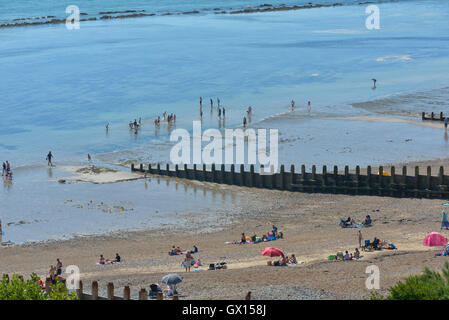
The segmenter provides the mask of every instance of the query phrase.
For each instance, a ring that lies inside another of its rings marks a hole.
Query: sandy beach
[[[195,221],[171,225],[152,230],[129,232],[117,232],[100,236],[80,237],[68,240],[43,242],[1,249],[0,272],[28,275],[33,271],[45,278],[51,264],[59,257],[65,266],[74,264],[80,268],[81,276],[87,291],[92,280],[99,280],[101,293],[105,294],[106,284],[110,281],[114,282],[120,296],[122,287],[129,284],[134,298],[141,287],[148,288],[151,283],[160,283],[161,277],[169,272],[177,272],[185,278],[178,288],[182,299],[243,299],[248,291],[252,292],[253,299],[369,299],[370,293],[365,286],[367,265],[377,265],[381,273],[381,293],[386,293],[386,289],[407,275],[419,273],[426,266],[436,270],[443,265],[447,258],[434,256],[438,249],[422,246],[422,239],[431,231],[439,231],[443,200],[415,199],[404,199],[370,196],[355,196],[297,193],[236,187],[219,186],[228,193],[239,193],[242,199],[239,204],[227,209],[228,224],[202,224]],[[338,224],[340,218],[351,216],[359,223],[367,213],[374,219],[372,227],[361,229],[364,239],[378,238],[394,243],[399,250],[384,250],[373,252],[362,252],[363,258],[356,261],[328,261],[326,257],[339,251],[353,251],[357,244],[357,228],[342,229]],[[303,264],[297,266],[279,267],[266,266],[268,259],[259,253],[267,246],[278,247],[288,254],[294,253]],[[169,256],[168,252],[173,244],[187,250],[197,245],[200,251],[195,257],[199,257],[204,266],[196,271],[186,272],[180,266],[184,256]],[[243,231],[246,235],[261,234],[270,231],[273,223],[284,233],[284,238],[268,243],[238,245],[225,243],[238,239]],[[123,262],[111,265],[96,265],[100,253],[111,260],[115,257],[115,253],[120,253]],[[225,270],[207,270],[208,264],[226,260],[229,267]],[[436,161],[432,164],[437,167],[445,161]],[[206,182],[210,189],[218,186]]]

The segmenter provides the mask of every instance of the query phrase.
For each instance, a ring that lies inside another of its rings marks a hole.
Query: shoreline
[[[207,8],[199,10],[197,9],[191,11],[177,12],[150,13],[146,13],[146,10],[107,11],[98,13],[99,16],[95,16],[87,18],[81,18],[80,21],[81,22],[120,19],[156,16],[185,15],[198,14],[209,11],[213,11],[216,14],[245,14],[271,12],[286,11],[309,9],[334,7],[341,6],[361,5],[375,3],[371,1],[366,1],[364,2],[345,4],[337,2],[332,4],[319,4],[297,5],[288,6],[283,4],[276,6],[269,4],[263,4],[253,7],[234,10],[230,8],[226,10],[218,8]],[[40,17],[16,18],[11,21],[22,21],[24,22],[10,23],[6,23],[0,24],[0,28],[6,28],[30,26],[56,24],[66,23],[66,19],[59,19],[54,16],[44,16]],[[41,19],[49,19],[51,20],[29,22],[26,20],[39,20]],[[85,16],[90,15],[87,13],[81,13],[80,16]],[[378,3],[383,3],[388,1],[382,1]],[[125,12],[127,14],[120,15]]]

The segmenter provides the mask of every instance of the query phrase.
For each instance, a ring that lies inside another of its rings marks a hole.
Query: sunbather
[[[297,264],[297,260],[296,259],[295,254],[292,254],[290,258],[290,263],[295,264]]]
[[[355,248],[354,256],[353,254],[354,259],[359,259],[360,257],[360,253],[358,249],[359,248]]]

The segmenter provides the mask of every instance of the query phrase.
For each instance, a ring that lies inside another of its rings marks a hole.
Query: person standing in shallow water
[[[48,162],[48,166],[52,166],[52,160],[53,156],[50,150],[49,152],[46,159]]]
[[[212,112],[213,110],[213,101],[214,100],[210,99],[211,109]]]
[[[246,117],[243,117],[243,126],[246,127],[247,121]]]

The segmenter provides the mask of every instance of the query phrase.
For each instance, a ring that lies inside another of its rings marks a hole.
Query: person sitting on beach
[[[195,253],[199,252],[199,251],[196,245],[194,245],[193,248],[192,252]]]
[[[241,240],[240,244],[241,243],[246,243],[246,237],[244,233],[242,233]]]
[[[343,257],[344,260],[350,260],[350,256],[348,252],[349,251],[345,251],[345,255]]]
[[[358,249],[359,248],[355,248],[355,253],[354,251],[353,258],[355,259],[359,259],[360,257],[360,253]]]
[[[371,219],[370,215],[367,215],[363,221],[362,220],[362,225],[368,226],[366,225],[371,225],[372,220]]]
[[[103,255],[101,253],[99,261],[100,264],[105,264],[105,259]]]
[[[119,254],[117,252],[116,255],[115,262],[120,262],[121,260],[121,258]]]
[[[183,251],[179,248],[181,247],[178,247],[174,248],[174,254],[176,255],[181,253]]]
[[[380,240],[376,237],[375,237],[372,244],[373,248],[377,250],[380,249],[379,246]]]
[[[290,263],[295,264],[297,264],[297,262],[295,254],[292,254],[290,258]]]
[[[53,284],[55,283],[55,277],[56,269],[52,264],[50,267],[49,273],[50,279]]]
[[[196,263],[198,266],[202,266],[201,259],[200,261],[199,257]]]

